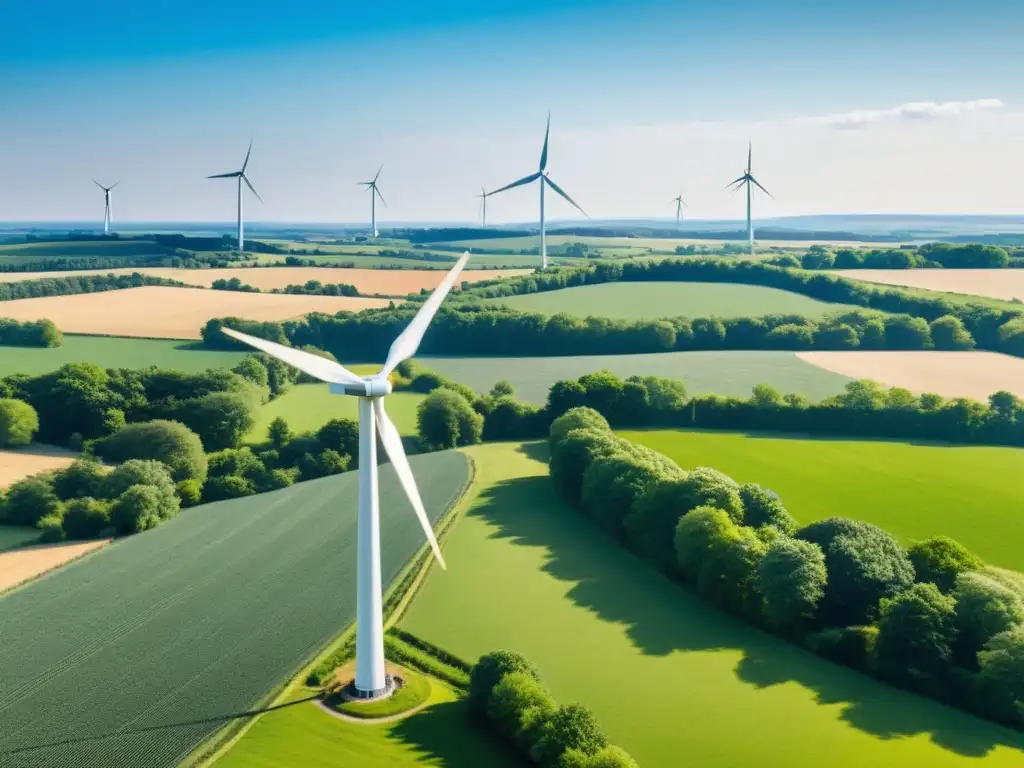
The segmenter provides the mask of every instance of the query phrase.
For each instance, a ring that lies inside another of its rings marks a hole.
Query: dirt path
[[[428,700],[407,711],[398,714],[377,718],[359,718],[348,715],[338,711],[325,704],[322,700],[318,699],[312,703],[317,706],[330,715],[344,721],[357,724],[366,725],[372,725],[385,724],[397,721],[413,715],[427,707],[431,702],[428,697]]]

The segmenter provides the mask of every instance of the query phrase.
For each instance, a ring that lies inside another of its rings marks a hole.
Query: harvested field
[[[34,445],[12,450],[0,450],[0,488],[5,488],[22,478],[48,470],[60,469],[69,465],[77,458],[77,454],[71,451],[54,446],[40,445]]]
[[[858,270],[835,270],[831,273],[847,278],[888,285],[918,288],[938,291],[981,296],[1005,300],[1018,299],[1024,300],[1024,269],[917,269],[895,270]]]
[[[443,278],[445,270],[432,270],[312,267],[267,267],[261,268],[185,269],[163,268],[124,268],[108,270],[61,271],[25,273],[0,273],[0,282],[12,282],[55,277],[72,277],[101,274],[131,274],[135,272],[146,275],[176,280],[199,287],[210,287],[215,280],[237,278],[246,284],[268,291],[293,285],[300,285],[312,280],[327,284],[345,283],[356,286],[361,293],[401,296],[435,288]],[[471,283],[527,274],[533,271],[528,269],[504,270],[467,270],[462,273],[460,280]]]
[[[106,545],[111,539],[96,540],[27,546],[0,554],[0,593]]]
[[[210,318],[234,316],[255,320],[285,320],[316,311],[333,314],[340,311],[359,311],[366,308],[387,306],[388,299],[250,293],[156,286],[148,286],[106,292],[16,300],[3,303],[2,316],[24,321],[50,318],[63,332],[136,337],[195,339],[200,338],[200,329]]]
[[[983,401],[993,392],[1005,390],[1024,397],[1024,359],[983,351],[957,352],[929,351],[830,351],[828,352],[797,352],[797,358],[829,371],[858,379],[871,379],[892,386],[903,387],[917,393],[932,392],[948,397],[968,397]]]

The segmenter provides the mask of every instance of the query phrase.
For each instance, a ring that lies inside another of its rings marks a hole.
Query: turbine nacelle
[[[391,394],[393,390],[392,384],[387,377],[374,376],[367,377],[360,383],[329,383],[329,389],[332,394],[336,394],[376,398]]]

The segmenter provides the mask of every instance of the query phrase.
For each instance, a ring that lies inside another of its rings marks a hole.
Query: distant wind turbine
[[[121,182],[117,182],[113,185],[109,187],[105,187],[95,180],[94,183],[95,184],[104,191],[105,201],[104,224],[104,234],[109,236],[111,221],[111,190],[117,186]]]
[[[556,184],[550,178],[546,169],[547,165],[550,127],[550,114],[549,112],[543,146],[538,171],[487,194],[489,196],[520,186],[540,180],[540,222],[541,254],[542,268],[546,268],[548,264],[546,245],[545,212],[544,202],[545,196],[545,187],[549,186],[558,194],[570,203],[585,216],[589,218],[585,211]]]
[[[223,178],[238,178],[237,201],[237,231],[238,249],[240,254],[244,252],[243,202],[242,185],[243,181],[262,204],[262,199],[257,192],[246,175],[246,170],[250,157],[252,146],[252,140],[250,144],[242,166],[239,171],[206,177],[210,179]]]
[[[376,222],[375,207],[376,198],[379,196],[382,203],[387,207],[384,199],[377,185],[377,181],[382,171],[383,166],[382,164],[372,181],[357,182],[360,184],[368,187],[371,193],[371,223],[372,235],[374,238],[378,237],[378,231]]]
[[[688,207],[684,200],[683,201],[682,192],[680,192],[679,196],[678,196],[670,201],[676,204],[676,216],[677,226],[679,226],[681,222],[682,218],[682,207]]]
[[[773,196],[752,176],[752,144],[748,144],[748,161],[746,170],[743,175],[729,184],[726,188],[736,191],[745,186],[746,190],[747,214],[747,236],[750,253],[752,254],[754,250],[754,242],[751,213],[752,185],[755,185],[771,198]]]
[[[481,201],[482,225],[483,228],[486,228],[486,201],[488,194],[486,191],[484,186],[482,184],[481,189],[481,194],[477,196]]]

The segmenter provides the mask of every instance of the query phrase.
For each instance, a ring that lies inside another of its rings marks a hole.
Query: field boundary
[[[355,626],[354,622],[313,655],[292,675],[286,678],[251,709],[257,713],[248,718],[238,718],[229,722],[186,754],[179,763],[179,768],[209,768],[232,748],[263,715],[262,711],[283,703],[317,665],[343,646],[354,634]],[[394,586],[384,595],[385,631],[391,628],[405,610],[422,583],[434,560],[429,543],[425,542],[395,580]],[[476,497],[476,463],[466,451],[459,451],[468,461],[467,479],[452,503],[439,519],[436,537],[440,546],[447,537],[455,522],[468,507],[466,500]]]
[[[0,588],[0,598],[1,598],[27,587],[48,575],[54,572],[84,560],[96,554],[107,550],[119,542],[123,537],[116,537],[111,539],[95,548],[82,553],[70,559],[51,567],[28,578],[23,581],[5,588]],[[43,547],[50,546],[50,544],[37,542],[0,551],[0,555],[23,551],[32,547]],[[71,544],[77,541],[89,541],[87,540],[71,540]]]

